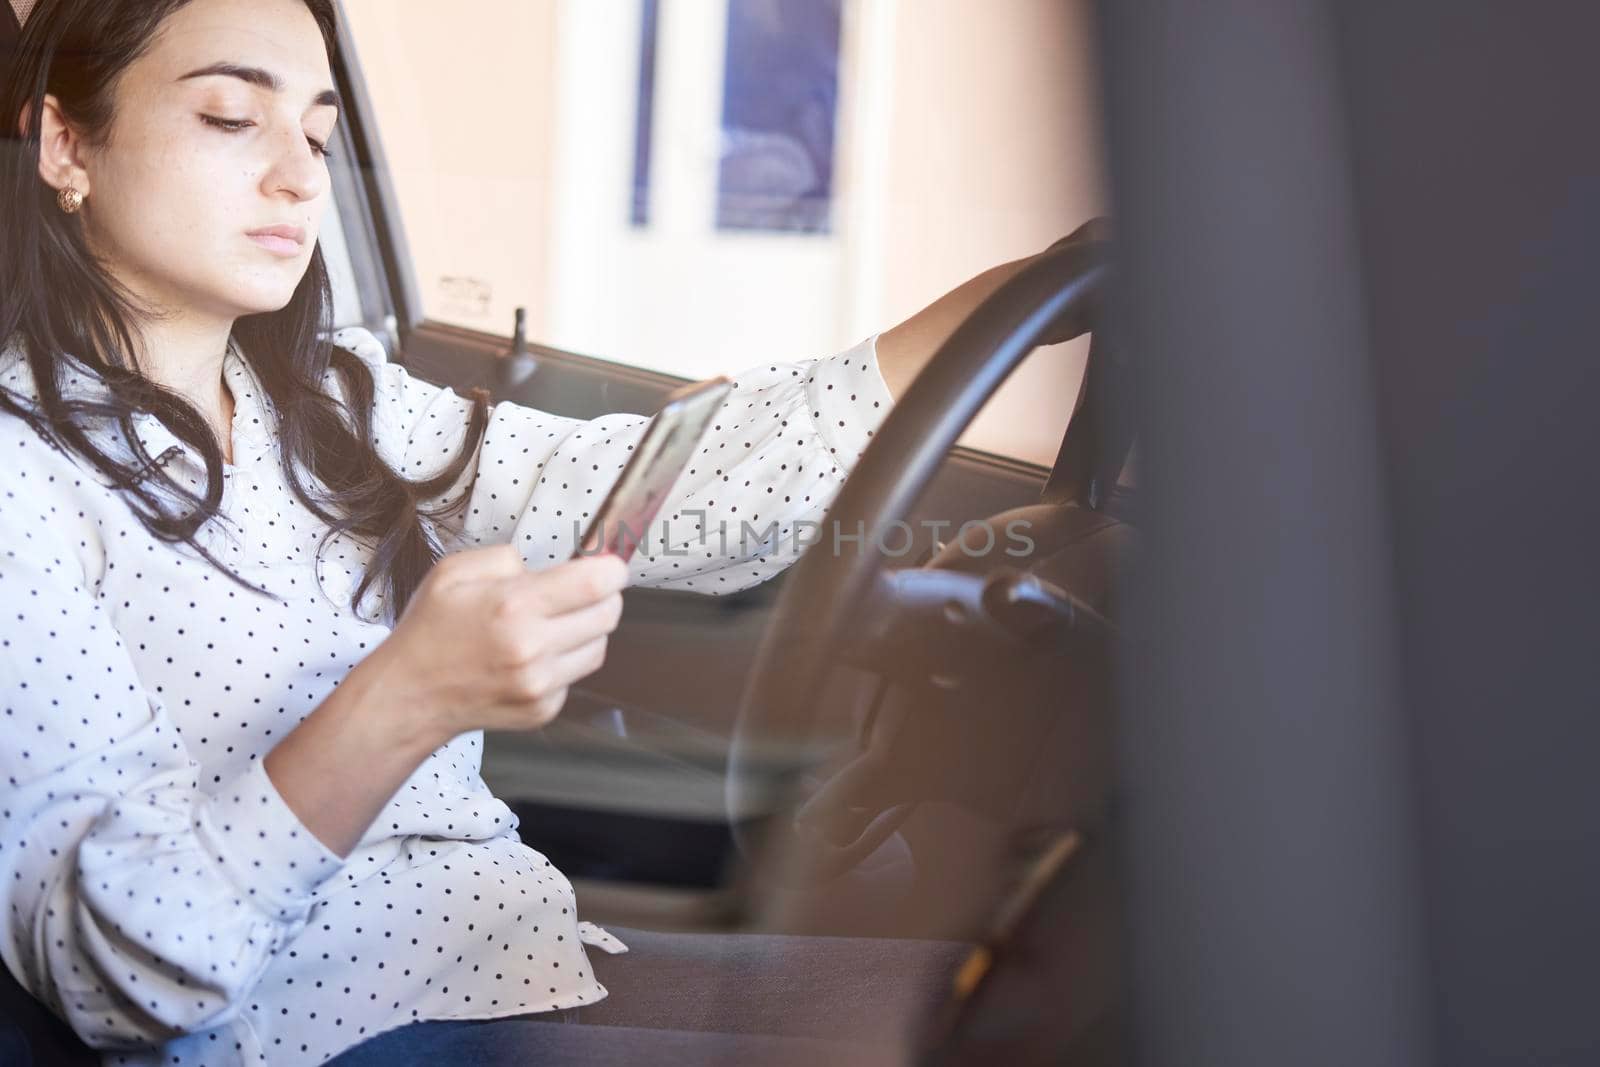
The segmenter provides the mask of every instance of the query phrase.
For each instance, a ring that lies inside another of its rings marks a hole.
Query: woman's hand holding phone
[[[556,718],[572,684],[603,665],[607,639],[619,620],[628,570],[626,562],[688,462],[707,425],[733,386],[727,377],[686,384],[668,396],[580,541],[573,559],[538,571],[530,571],[513,545],[461,551],[441,559],[423,581],[391,635],[358,669],[361,689],[377,689],[382,703],[402,718],[400,727],[430,750],[465,731],[538,729]]]
[[[434,748],[460,733],[475,730],[525,730],[542,728],[555,718],[565,701],[570,686],[603,665],[608,637],[619,621],[628,567],[615,555],[597,555],[563,562],[538,571],[529,570],[514,546],[496,546],[458,552],[442,558],[426,577],[388,639],[360,666],[394,709],[410,716],[410,723]]]
[[[390,635],[343,678],[331,694],[267,754],[263,763],[285,801],[327,847],[342,857],[351,851],[398,788],[434,752],[460,734],[478,730],[532,730],[544,727],[560,713],[571,686],[603,665],[609,635],[618,624],[628,572],[626,556],[661,505],[731,384],[724,378],[690,385],[672,395],[649,427],[581,543],[605,546],[595,555],[584,548],[577,557],[534,572],[511,544],[456,552],[441,559],[422,581]]]

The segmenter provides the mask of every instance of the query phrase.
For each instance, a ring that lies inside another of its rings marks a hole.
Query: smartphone
[[[579,542],[572,557],[610,553],[628,560],[647,536],[649,526],[681,473],[687,466],[706,429],[734,384],[726,375],[699,382],[691,383],[669,394]]]

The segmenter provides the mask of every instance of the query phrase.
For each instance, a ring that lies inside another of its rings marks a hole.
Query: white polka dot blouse
[[[271,597],[240,587],[186,546],[157,541],[89,462],[50,447],[25,421],[0,411],[0,952],[16,978],[113,1064],[206,1066],[320,1063],[378,1033],[415,1020],[481,1018],[565,1009],[604,998],[583,950],[626,951],[613,936],[578,918],[571,883],[517,833],[517,817],[481,780],[482,732],[460,735],[431,755],[389,801],[353,851],[341,860],[308,831],[276,791],[261,761],[393,627],[393,616],[374,589],[355,612],[348,605],[371,548],[341,535],[317,552],[326,528],[292,495],[279,465],[275,415],[244,357],[230,347],[222,371],[234,397],[233,462],[224,467],[222,516],[199,535],[208,550]],[[793,562],[791,531],[820,518],[892,404],[878,367],[875,336],[833,357],[762,365],[744,371],[634,559],[630,584],[722,595],[757,584]],[[584,422],[501,401],[493,406],[485,441],[454,488],[467,505],[435,531],[442,551],[512,542],[534,569],[565,559],[645,429],[648,417],[616,413]],[[333,336],[372,369],[376,382],[374,438],[386,461],[413,480],[441,471],[463,446],[470,400],[407,374],[365,329]],[[132,421],[143,447],[177,479],[204,487],[201,459],[151,415]],[[27,402],[38,398],[27,363],[14,347],[0,354],[0,385]],[[132,451],[109,418],[88,426],[99,446]],[[104,388],[93,375],[68,375],[68,396]],[[744,523],[767,537],[738,537]]]

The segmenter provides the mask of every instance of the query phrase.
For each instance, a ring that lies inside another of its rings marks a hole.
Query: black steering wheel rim
[[[794,566],[762,638],[741,699],[729,751],[725,801],[734,840],[741,853],[751,858],[767,847],[783,855],[774,873],[786,885],[821,883],[855,865],[902,822],[910,807],[903,803],[877,815],[854,841],[840,844],[807,829],[795,811],[782,808],[757,829],[742,814],[757,809],[766,778],[760,773],[760,749],[772,745],[800,752],[811,741],[817,705],[841,633],[846,631],[886,560],[871,535],[905,519],[931,481],[948,452],[1006,378],[1048,336],[1051,343],[1088,331],[1096,318],[1109,271],[1107,246],[1092,223],[1036,258],[993,293],[949,337],[889,413],[835,499],[823,523],[824,536]],[[844,537],[866,532],[853,551],[832,551],[834,529]]]

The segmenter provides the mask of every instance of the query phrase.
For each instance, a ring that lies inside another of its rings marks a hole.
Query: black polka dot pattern
[[[0,416],[0,948],[28,987],[117,1065],[318,1064],[367,1037],[417,1019],[481,1018],[575,1007],[604,997],[583,949],[627,950],[604,930],[579,920],[570,881],[518,837],[516,816],[481,780],[482,733],[463,734],[431,755],[389,801],[350,855],[341,860],[307,831],[267,778],[261,759],[386,636],[390,623],[380,596],[358,617],[346,603],[370,556],[363,546],[336,538],[318,557],[324,527],[292,496],[278,466],[273,413],[243,358],[230,349],[222,370],[234,396],[233,461],[223,472],[226,523],[203,533],[207,547],[277,600],[244,591],[186,548],[157,542],[87,464],[48,447],[22,420]],[[871,339],[833,358],[758,367],[739,375],[703,451],[675,490],[663,517],[704,508],[709,523],[729,523],[729,545],[697,544],[692,521],[671,521],[674,556],[658,534],[638,555],[634,582],[720,594],[753,585],[793,562],[791,553],[739,552],[739,520],[782,528],[821,515],[890,405]],[[458,527],[438,531],[445,548],[515,541],[535,568],[569,555],[573,521],[587,521],[648,421],[618,414],[583,423],[503,402],[495,406],[485,446],[453,491],[471,493]],[[459,448],[470,403],[389,363],[377,339],[358,329],[335,337],[375,369],[379,390],[374,425],[383,454],[415,478],[441,468]],[[150,415],[133,420],[140,442],[176,479],[203,487],[200,459]],[[26,363],[11,349],[0,354],[0,387],[36,397]],[[102,447],[122,447],[109,423],[91,430]],[[78,377],[66,389],[91,394],[97,383]]]
[[[734,387],[634,557],[630,584],[722,595],[758,585],[795,561],[794,545],[815,542],[816,531],[801,524],[819,522],[893,403],[879,370],[875,335],[831,358],[759,365],[734,376]],[[441,500],[471,494],[458,526],[444,532],[453,548],[512,542],[535,570],[565,560],[650,422],[648,416],[613,414],[583,421],[503,402],[494,407],[480,456]],[[456,455],[471,403],[454,392],[419,380],[388,360],[380,342],[364,329],[335,333],[335,341],[365,359],[380,378],[377,433],[384,455],[412,477],[436,474]]]

